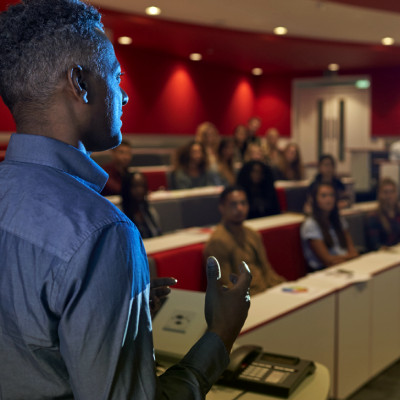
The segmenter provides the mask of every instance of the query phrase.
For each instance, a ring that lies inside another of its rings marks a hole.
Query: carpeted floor
[[[400,360],[394,364],[382,373],[373,379],[362,388],[347,399],[348,400],[400,400]]]

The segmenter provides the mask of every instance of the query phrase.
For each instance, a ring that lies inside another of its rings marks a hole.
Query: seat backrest
[[[175,278],[179,281],[174,287],[188,290],[201,291],[206,291],[206,280],[205,265],[203,259],[203,252],[204,244],[202,243],[152,254],[151,257],[155,260],[157,272],[157,276],[161,277],[166,276],[170,276]]]
[[[300,235],[300,223],[272,228],[260,232],[262,236],[268,259],[276,272],[289,280],[295,280],[307,274],[307,266],[303,254]]]
[[[197,226],[202,226],[215,225],[220,222],[221,218],[218,206],[219,198],[218,194],[212,196],[185,198],[181,199],[181,207],[183,227],[185,228]]]
[[[182,205],[180,199],[167,199],[150,203],[155,208],[159,215],[162,232],[165,233],[177,230],[183,228],[182,211]]]

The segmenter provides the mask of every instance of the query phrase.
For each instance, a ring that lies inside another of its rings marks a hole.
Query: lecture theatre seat
[[[262,236],[268,259],[276,272],[283,276],[288,280],[296,280],[303,276],[305,276],[307,272],[307,266],[303,254],[300,235],[300,228],[301,224],[298,223],[269,229],[260,232]]]
[[[163,190],[168,189],[167,174],[165,170],[144,171],[142,170],[143,175],[146,177],[148,185],[148,190],[151,192],[159,190]]]
[[[284,212],[288,210],[288,207],[287,202],[285,189],[281,187],[275,188],[276,190],[276,191],[281,212]]]
[[[202,243],[192,245],[156,253],[149,255],[154,259],[159,277],[164,277],[168,276],[176,278],[179,282],[174,287],[188,290],[199,291],[206,291],[206,282],[205,263],[203,259],[203,252],[204,244]]]
[[[171,276],[178,279],[178,283],[175,287],[188,290],[201,291],[205,291],[206,287],[205,261],[203,258],[204,243],[199,243],[193,245],[182,247],[156,253],[150,254],[156,265],[157,276]],[[268,258],[275,271],[289,280],[295,280],[307,274],[306,265],[301,247],[300,232],[300,224],[292,224],[285,226],[271,228],[260,232],[265,246]]]

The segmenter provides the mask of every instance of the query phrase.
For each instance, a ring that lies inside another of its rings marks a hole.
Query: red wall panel
[[[163,54],[116,45],[116,53],[126,74],[122,81],[122,86],[127,92],[130,98],[128,105],[124,107],[123,133],[193,134],[198,124],[206,120],[214,122],[222,134],[231,134],[236,124],[244,124],[251,116],[256,115],[262,119],[262,125],[259,134],[263,134],[269,127],[276,127],[283,136],[290,136],[291,115],[291,84],[296,75],[282,75],[253,77],[240,72],[201,62],[197,63]],[[400,67],[386,69],[357,71],[357,73],[370,74],[372,81],[372,136],[391,136],[400,135]],[[6,132],[15,131],[15,126],[10,113],[0,99],[0,131]]]

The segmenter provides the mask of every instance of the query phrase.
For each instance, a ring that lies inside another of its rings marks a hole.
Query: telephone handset
[[[258,346],[248,345],[237,348],[233,351],[230,356],[231,361],[218,383],[225,385],[282,397],[288,397],[303,380],[316,369],[313,362],[294,357],[276,354],[262,352],[262,348]]]

